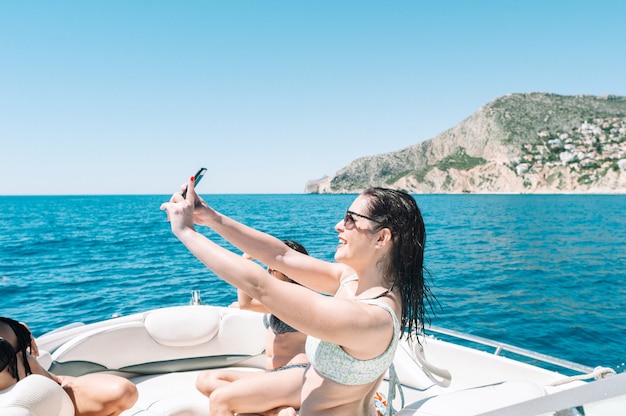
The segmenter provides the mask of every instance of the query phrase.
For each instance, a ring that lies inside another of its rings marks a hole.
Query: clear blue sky
[[[427,1],[235,1],[27,1],[0,0],[0,195],[57,194],[170,194],[202,165],[210,170],[198,190],[202,193],[302,193],[306,181],[334,173],[356,158],[398,150],[431,138],[462,121],[485,104],[507,93],[530,92],[626,96],[626,4],[623,0]]]

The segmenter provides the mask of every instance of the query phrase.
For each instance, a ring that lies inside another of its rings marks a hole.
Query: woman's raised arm
[[[196,193],[191,179],[188,184],[187,202],[194,206],[193,217],[193,222],[197,224],[207,226],[213,230],[236,247],[270,267],[281,271],[297,282],[309,288],[323,293],[334,294],[338,287],[341,279],[346,273],[345,265],[323,261],[303,254],[291,248],[279,239],[238,222],[220,213],[212,208],[200,197]],[[176,193],[171,202],[183,202],[182,196],[177,197]]]

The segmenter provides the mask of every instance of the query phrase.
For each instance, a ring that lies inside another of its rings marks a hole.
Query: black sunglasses
[[[378,224],[381,222],[370,217],[348,210],[347,209],[344,219],[344,223],[347,224],[354,224],[355,222],[355,216],[369,220]]]

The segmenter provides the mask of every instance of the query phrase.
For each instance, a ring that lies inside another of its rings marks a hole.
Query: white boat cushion
[[[139,394],[138,400],[132,408],[123,412],[121,416],[209,416],[209,399],[196,389],[195,382],[201,370],[186,372],[179,372],[156,375],[141,376],[130,379],[136,384]]]
[[[189,308],[167,309],[158,310],[148,313],[145,319],[144,324],[150,336],[161,345],[178,347],[193,346],[208,342],[218,333],[220,326],[220,316],[217,310],[208,308],[196,307],[187,307]]]
[[[531,382],[530,381],[508,381],[496,384],[469,389],[449,392],[430,398],[418,401],[405,407],[397,416],[473,416],[478,414],[542,396],[546,394],[545,390],[540,386]]]
[[[205,404],[192,402],[189,398],[184,396],[176,398],[171,398],[163,399],[151,406],[149,410],[151,412],[158,413],[169,416],[209,416],[210,412],[208,403]]]
[[[0,392],[0,414],[3,416],[74,416],[74,407],[72,401],[68,395],[59,384],[47,377],[37,374],[33,374],[21,380],[13,386]]]

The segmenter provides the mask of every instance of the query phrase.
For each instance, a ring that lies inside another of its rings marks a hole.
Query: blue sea
[[[415,195],[424,217],[427,229],[426,266],[430,272],[431,286],[440,306],[431,315],[431,324],[492,339],[591,366],[604,365],[623,372],[626,359],[626,195]],[[134,196],[50,196],[0,197],[0,313],[28,323],[36,336],[60,326],[78,321],[87,323],[159,307],[187,304],[192,290],[200,290],[203,303],[227,305],[236,300],[236,292],[199,263],[170,232],[165,213],[158,208],[168,195]],[[331,261],[338,241],[334,227],[356,195],[298,195],[204,195],[205,199],[218,210],[242,222],[282,238],[298,239],[313,255]],[[200,231],[231,248],[207,229]]]

